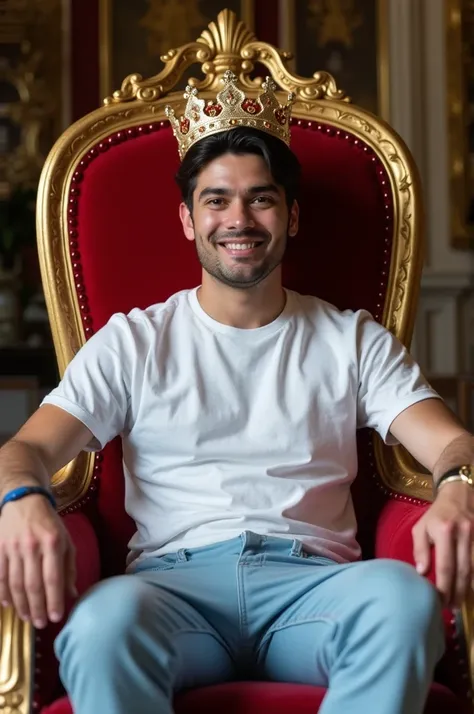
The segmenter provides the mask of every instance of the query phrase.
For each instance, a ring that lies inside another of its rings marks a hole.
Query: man
[[[473,440],[424,380],[419,369],[398,341],[364,312],[341,312],[323,301],[283,289],[280,269],[287,242],[298,233],[298,162],[289,148],[289,106],[280,107],[268,81],[258,103],[245,97],[230,73],[215,102],[205,103],[190,89],[185,116],[171,119],[183,161],[177,179],[183,194],[180,215],[186,239],[194,241],[203,270],[201,287],[176,294],[165,303],[113,317],[76,355],[59,386],[0,453],[0,598],[38,628],[63,617],[65,589],[74,592],[74,556],[69,537],[50,503],[50,476],[82,450],[98,450],[118,434],[122,435],[127,507],[138,528],[130,544],[128,573],[101,583],[78,602],[56,644],[63,680],[77,714],[171,714],[174,691],[242,676],[329,685],[322,713],[421,714],[435,665],[444,650],[440,604],[460,605],[469,587],[474,495],[469,470],[474,460]],[[361,562],[349,486],[357,472],[356,428],[373,426],[388,443],[401,442],[434,476],[438,496],[413,531],[416,568],[389,560]],[[436,562],[438,594],[425,577],[434,556]]]

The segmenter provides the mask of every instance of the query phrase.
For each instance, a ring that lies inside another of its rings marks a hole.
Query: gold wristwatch
[[[472,488],[474,488],[474,466],[469,464],[458,466],[448,471],[442,475],[436,485],[436,491],[438,492],[442,487],[448,483],[457,481],[464,482]]]

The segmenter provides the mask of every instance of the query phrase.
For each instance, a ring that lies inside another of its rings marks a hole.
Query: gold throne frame
[[[292,55],[261,41],[231,12],[224,9],[196,41],[170,51],[161,58],[165,66],[157,76],[146,79],[137,74],[128,75],[120,89],[104,100],[103,106],[74,124],[60,137],[46,161],[39,186],[37,220],[38,245],[42,278],[60,374],[85,341],[85,336],[71,268],[67,227],[68,195],[74,171],[81,158],[95,145],[112,133],[149,122],[166,121],[164,106],[172,103],[177,112],[184,107],[183,93],[172,91],[190,65],[200,63],[205,78],[190,80],[204,98],[212,97],[221,87],[220,81],[225,70],[230,69],[237,75],[249,96],[257,96],[262,79],[250,77],[256,63],[264,64],[282,92],[294,91],[293,118],[327,123],[337,129],[350,132],[374,150],[389,176],[394,206],[394,231],[390,272],[382,322],[408,346],[411,341],[423,261],[424,225],[420,182],[415,164],[404,143],[385,122],[364,110],[351,105],[330,74],[320,71],[308,79],[295,75],[288,69]],[[31,707],[34,633],[30,625],[20,621],[9,607],[1,610],[2,647],[0,657],[0,708],[20,714],[28,714]],[[386,448],[378,437],[374,437],[375,468],[383,479],[382,487],[403,494],[407,497],[432,500],[432,482],[430,476],[417,472],[412,459],[400,448]],[[84,496],[90,486],[93,472],[94,454],[82,454],[54,476],[53,486],[60,510],[66,509]],[[465,605],[463,612],[467,641],[471,644],[473,632],[472,608]]]

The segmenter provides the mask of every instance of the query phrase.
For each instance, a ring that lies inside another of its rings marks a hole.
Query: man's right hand
[[[40,495],[30,495],[20,500],[5,504],[0,515],[0,601],[4,606],[13,605],[20,618],[26,621],[30,620],[36,628],[46,627],[48,621],[57,622],[63,618],[65,606],[65,595],[77,596],[74,546],[60,516],[55,512],[46,498]]]

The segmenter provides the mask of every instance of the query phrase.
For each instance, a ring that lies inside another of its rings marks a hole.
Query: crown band
[[[237,76],[228,69],[222,77],[224,87],[217,95],[215,100],[205,100],[198,98],[198,89],[188,86],[183,97],[188,100],[183,116],[177,118],[174,111],[169,105],[164,108],[177,140],[180,158],[182,160],[190,148],[198,141],[211,135],[243,126],[261,130],[274,136],[289,145],[290,141],[290,124],[291,108],[294,98],[292,92],[288,96],[288,104],[282,105],[275,96],[276,85],[270,77],[266,78],[262,85],[263,92],[255,99],[247,97],[237,85]]]

